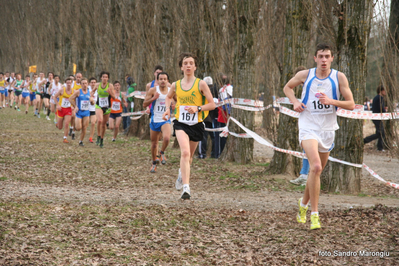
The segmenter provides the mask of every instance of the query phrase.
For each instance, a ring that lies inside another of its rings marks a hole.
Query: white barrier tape
[[[299,118],[299,115],[300,113],[293,110],[287,108],[283,106],[279,106],[281,107],[279,108],[280,112],[287,115],[295,118]]]
[[[141,114],[141,115],[133,117],[130,117],[131,120],[137,120],[139,119],[144,115],[146,114]]]
[[[371,113],[368,111],[364,111],[364,106],[359,104],[355,105],[355,109],[351,111],[340,108],[339,107],[337,111],[337,115],[342,117],[356,119],[384,120],[399,119],[399,111],[391,113]],[[267,107],[263,107],[265,102],[255,100],[240,98],[230,98],[222,101],[216,104],[216,108],[230,103],[234,109],[235,108],[251,111],[263,111],[273,106],[269,104]],[[299,118],[299,113],[295,111],[282,106],[280,106],[280,112],[295,118]],[[146,92],[144,91],[136,91],[128,95],[128,97],[133,97],[144,99]],[[282,97],[277,99],[274,103],[276,105],[277,103],[288,104],[292,104],[287,97]],[[129,115],[141,114],[142,113],[135,113]],[[127,117],[127,114],[123,115]],[[301,101],[300,99],[297,100]],[[246,105],[248,106],[241,106]]]
[[[234,108],[235,108],[251,111],[261,111],[271,108],[272,106],[271,104],[266,107],[253,107],[243,106],[234,104],[230,105]]]
[[[294,156],[301,158],[306,158],[306,154],[300,152],[282,149],[274,146],[271,143],[264,139],[254,132],[250,130],[244,126],[238,121],[232,117],[230,117],[231,120],[237,124],[240,128],[244,130],[247,134],[237,134],[237,133],[232,134],[232,132],[225,132],[238,137],[243,137],[243,135],[247,138],[249,136],[254,138],[254,140],[261,144],[269,147],[277,151],[293,155]],[[357,164],[348,162],[338,159],[334,158],[330,156],[329,159],[331,161],[347,165],[359,168],[364,168],[373,176],[388,185],[393,187],[397,189],[399,189],[399,184],[392,183],[386,181],[382,178],[365,164]]]
[[[131,97],[142,98],[140,97],[145,98],[146,92],[144,91],[135,91],[131,93],[126,97]]]
[[[366,165],[363,162],[363,167],[373,176],[379,180],[385,183],[390,186],[395,187],[393,188],[399,189],[399,184],[397,184],[386,181],[382,178],[376,173]]]
[[[124,113],[123,112],[122,117],[136,115],[142,115],[146,113],[146,111],[144,110],[142,111],[132,112],[128,113]]]

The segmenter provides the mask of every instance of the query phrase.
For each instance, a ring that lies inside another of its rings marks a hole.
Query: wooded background
[[[265,94],[264,100],[266,105],[272,102],[272,95],[283,96],[282,87],[292,76],[295,68],[302,65],[308,68],[313,67],[314,48],[318,42],[328,42],[334,46],[335,58],[333,67],[347,74],[356,103],[363,104],[365,95],[374,98],[378,84],[384,84],[388,92],[387,103],[391,111],[398,100],[398,82],[399,0],[268,0],[222,0],[197,1],[191,0],[149,0],[145,1],[123,0],[80,1],[74,0],[45,1],[41,0],[13,1],[0,0],[0,9],[3,15],[0,43],[0,70],[27,74],[29,65],[37,65],[38,71],[52,71],[64,78],[72,72],[73,64],[77,64],[77,70],[87,77],[98,76],[103,69],[111,72],[111,80],[123,81],[125,74],[133,75],[140,91],[145,90],[145,85],[153,79],[153,66],[162,64],[173,82],[182,77],[177,62],[178,55],[184,51],[190,51],[198,56],[197,76],[201,78],[210,74],[218,85],[218,73],[225,73],[230,76],[234,87],[234,97],[255,99],[260,91]],[[363,161],[362,121],[339,118],[340,129],[337,134],[333,156],[356,163]],[[280,114],[279,118],[269,109],[264,112],[263,126],[271,139],[278,147],[299,150],[296,120]],[[323,181],[331,191],[355,192],[360,190],[360,169],[330,163]],[[223,159],[246,163],[252,160],[253,140],[229,138]],[[276,173],[299,173],[301,160],[276,152],[270,170]],[[232,115],[250,129],[254,127],[254,113],[234,109]],[[388,145],[394,152],[398,138],[395,122],[387,122]],[[146,126],[146,119],[138,128]],[[240,131],[234,125],[231,131]]]

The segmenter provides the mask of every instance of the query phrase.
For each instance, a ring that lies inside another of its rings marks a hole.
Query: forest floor
[[[78,147],[78,140],[62,143],[62,132],[56,129],[53,122],[34,117],[31,109],[28,115],[8,108],[0,110],[0,265],[315,265],[399,265],[399,190],[385,185],[364,171],[361,182],[362,190],[358,195],[333,194],[321,191],[319,208],[322,230],[309,231],[310,223],[298,224],[296,220],[297,202],[305,188],[292,185],[289,180],[296,178],[288,175],[270,175],[267,168],[274,151],[255,143],[254,162],[248,166],[208,159],[193,161],[191,184],[192,200],[180,201],[180,192],[173,189],[179,166],[179,150],[168,148],[167,153],[167,165],[159,166],[155,174],[150,174],[150,141],[119,135],[116,142],[111,142],[111,131],[107,132],[103,150],[85,140],[85,147]],[[399,159],[391,157],[390,152],[376,152],[372,143],[365,146],[365,163],[387,181],[399,183]],[[389,256],[360,256],[374,254],[360,252],[389,252]],[[365,124],[365,135],[373,131],[372,122]]]

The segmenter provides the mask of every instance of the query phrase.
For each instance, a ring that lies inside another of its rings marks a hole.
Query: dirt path
[[[164,166],[159,166],[156,174],[150,174],[150,142],[120,135],[116,142],[110,142],[110,131],[106,136],[103,150],[85,140],[85,147],[79,147],[76,140],[68,144],[62,143],[62,133],[56,129],[52,122],[8,109],[2,109],[0,116],[0,265],[249,265],[341,265],[345,263],[353,264],[398,265],[399,229],[398,214],[399,192],[366,175],[362,179],[362,193],[356,196],[321,193],[320,204],[323,229],[317,232],[309,231],[309,224],[298,224],[295,219],[297,199],[303,194],[303,188],[288,183],[293,177],[286,175],[271,175],[267,173],[267,165],[273,155],[270,149],[255,146],[255,163],[249,165],[238,165],[211,159],[194,160],[191,183],[192,201],[182,201],[174,187],[179,161],[179,150],[167,150],[168,163]],[[365,159],[369,166],[388,180],[397,180],[397,160],[371,152]],[[389,252],[390,256],[378,257],[357,257],[321,256],[320,252],[345,251],[379,251]]]

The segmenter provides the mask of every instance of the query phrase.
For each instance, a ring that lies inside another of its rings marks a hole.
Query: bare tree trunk
[[[293,77],[295,68],[301,65],[306,65],[309,52],[309,42],[311,34],[312,20],[313,15],[312,8],[312,1],[295,0],[286,1],[287,3],[284,51],[284,59],[283,70],[281,78],[281,88]],[[276,145],[282,149],[300,150],[298,139],[298,119],[285,115],[280,115],[279,120],[277,141]],[[279,152],[275,152],[271,163],[270,168],[273,173],[281,173],[290,172],[294,174],[298,174],[301,167],[301,159]],[[302,91],[301,89],[295,89],[296,98],[300,98]]]
[[[259,5],[258,1],[240,1],[236,0],[232,8],[234,12],[235,16],[232,22],[233,27],[230,35],[235,37],[235,53],[233,69],[234,69],[234,97],[251,99],[255,98],[255,59],[256,31],[256,27],[259,17]],[[229,136],[224,150],[221,156],[222,160],[234,161],[239,163],[246,164],[253,160],[253,147],[254,143],[253,139],[246,139]],[[254,112],[251,112],[238,109],[233,109],[231,115],[240,121],[243,125],[251,130],[254,128]],[[238,126],[232,125],[230,129],[238,133],[240,130]]]
[[[342,19],[339,20],[337,47],[338,52],[336,56],[339,68],[348,78],[350,88],[353,94],[355,103],[363,103],[366,85],[366,60],[367,50],[373,7],[373,0],[348,0],[341,3],[341,9]],[[363,121],[338,117],[338,122],[340,129],[336,131],[335,146],[330,156],[354,163],[361,164],[363,161]],[[322,178],[322,182],[330,192],[359,193],[361,186],[360,181],[362,169],[337,163],[329,162],[329,166]]]
[[[382,78],[382,82],[387,93],[388,94],[384,98],[390,112],[396,109],[395,103],[397,103],[399,99],[398,85],[399,61],[399,0],[392,0],[390,8],[389,26],[384,53],[383,70],[381,73]],[[383,122],[385,126],[385,145],[391,150],[399,154],[398,144],[399,142],[399,136],[396,132],[398,127],[397,123],[388,120]]]

